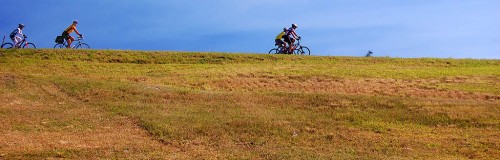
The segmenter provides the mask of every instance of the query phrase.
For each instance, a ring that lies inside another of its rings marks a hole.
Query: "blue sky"
[[[3,0],[0,9],[0,35],[8,35],[21,22],[27,26],[23,32],[40,48],[51,48],[54,44],[53,40],[75,19],[79,20],[78,30],[85,35],[85,41],[96,49],[170,50],[179,51],[204,51],[258,53],[265,53],[274,46],[274,37],[284,28],[296,22],[299,26],[297,33],[303,37],[303,45],[310,47],[313,55],[330,56],[363,56],[368,50],[372,50],[375,56],[406,57],[473,58],[500,59],[500,0],[342,0],[211,0],[91,0],[77,1],[55,0]]]

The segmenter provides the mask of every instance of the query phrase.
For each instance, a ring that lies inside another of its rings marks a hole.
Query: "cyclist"
[[[19,48],[20,43],[22,42],[22,38],[20,37],[21,36],[25,37],[25,35],[23,35],[22,31],[25,26],[24,24],[19,24],[17,29],[16,29],[10,34],[10,38],[14,43],[15,48]],[[19,36],[17,35],[21,35]]]
[[[288,28],[285,27],[281,33],[276,36],[275,40],[275,44],[278,45],[278,46],[283,48],[283,51],[286,51],[284,50],[286,47],[286,43],[282,40],[284,37]]]
[[[71,45],[74,40],[74,37],[70,36],[70,32],[71,34],[74,30],[74,32],[80,36],[78,37],[82,37],[82,34],[79,33],[76,27],[78,23],[77,19],[76,21],[75,19],[72,24],[73,25],[71,25],[65,30],[64,31],[62,34],[63,37],[67,42],[68,43],[67,48],[71,48]]]
[[[295,39],[300,39],[300,37],[296,34],[295,29],[299,28],[298,27],[296,24],[292,24],[292,27],[290,28],[286,31],[286,35],[284,37],[285,43],[286,41],[289,45],[289,53],[293,53],[292,52],[293,47],[292,47],[295,42]]]

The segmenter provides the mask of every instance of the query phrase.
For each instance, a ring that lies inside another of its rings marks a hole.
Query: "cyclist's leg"
[[[284,44],[284,42],[280,39],[275,39],[275,43],[278,47],[279,48],[283,48]],[[283,51],[277,51],[281,53]]]
[[[284,41],[280,39],[280,41],[282,45],[282,51],[280,52],[284,52],[284,50],[285,50],[287,46],[285,42]]]
[[[288,43],[288,48],[285,48],[287,53],[290,53],[291,47],[291,42],[289,37],[287,36],[285,36],[283,37],[285,42]]]
[[[283,41],[285,42],[284,45],[284,53],[288,53],[289,49],[287,48],[287,44],[290,44],[289,39],[290,38],[286,35],[282,36]]]
[[[66,39],[66,41],[67,46],[65,47],[70,48],[71,44],[70,46],[71,42],[70,35],[65,32],[64,32],[60,35],[62,36],[65,41]]]
[[[279,46],[281,45],[279,41],[279,39],[275,39],[275,43],[278,47]]]
[[[68,36],[68,38],[66,40],[68,44],[67,48],[71,48],[72,42],[74,41],[74,37],[70,36]]]
[[[20,44],[22,40],[22,38],[18,36],[16,36],[13,38],[12,39],[14,43],[14,47],[16,48],[19,48],[20,46]]]
[[[295,45],[295,39],[294,38],[290,38],[291,41],[290,46],[290,53],[293,54],[293,50],[295,50],[296,49],[294,45]]]

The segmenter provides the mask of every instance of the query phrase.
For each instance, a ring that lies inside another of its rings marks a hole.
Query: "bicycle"
[[[373,53],[372,51],[368,51],[366,55],[364,56],[367,57],[371,57]]]
[[[56,39],[56,45],[53,47],[54,49],[67,48],[68,45],[66,40],[61,36],[58,36]],[[84,40],[83,36],[79,36],[78,39],[73,42],[77,41],[77,44],[70,48],[75,49],[90,49],[90,46],[87,44],[82,42],[83,38]]]
[[[21,48],[22,45],[22,48],[26,48],[30,49],[28,48],[36,49],[36,46],[34,44],[27,41],[27,36],[25,35],[23,35],[23,39],[20,43],[19,41],[19,46],[16,46],[15,48]],[[4,44],[5,40],[5,36],[4,36],[1,47],[0,48],[3,48],[10,49],[14,48],[14,45],[14,44],[9,42],[5,43]]]
[[[296,55],[310,55],[310,50],[308,47],[300,45],[301,40],[300,36],[297,40],[297,43],[296,43],[291,46],[292,48],[292,52],[290,53],[288,53],[288,48],[283,48],[282,46],[278,46],[278,44],[274,44],[279,47],[278,48],[274,48],[269,51],[269,54],[292,54],[292,53]]]

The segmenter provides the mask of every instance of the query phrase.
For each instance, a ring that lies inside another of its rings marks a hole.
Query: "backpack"
[[[18,29],[15,29],[12,33],[11,31],[10,37],[12,38],[18,33]]]
[[[57,36],[55,40],[56,43],[60,44],[64,43],[64,37],[62,36]]]

